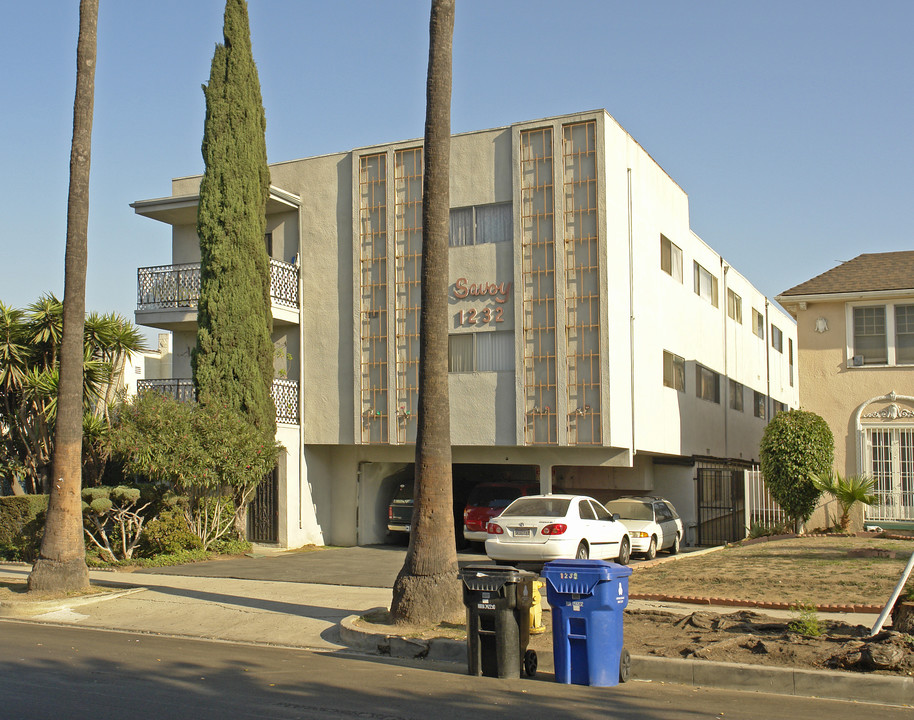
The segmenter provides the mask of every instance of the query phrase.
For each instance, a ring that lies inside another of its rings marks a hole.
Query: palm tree
[[[82,591],[90,586],[85,557],[81,492],[84,340],[85,306],[85,288],[88,237],[89,183],[97,42],[98,0],[80,0],[80,25],[77,49],[77,70],[70,166],[63,314],[53,473],[45,530],[39,555],[29,576],[28,589],[62,592]]]
[[[862,475],[854,475],[843,477],[837,472],[826,475],[812,475],[810,479],[816,488],[831,495],[837,502],[841,510],[839,522],[842,531],[847,531],[850,523],[850,515],[856,504],[871,505],[876,502],[878,498],[874,493],[876,483],[875,479]]]
[[[452,479],[449,417],[447,311],[449,206],[450,109],[452,70],[452,44],[455,9],[455,0],[432,0],[431,13],[423,178],[423,239],[421,285],[419,385],[415,473],[415,500],[412,532],[405,562],[394,584],[391,614],[396,622],[423,623],[461,616],[463,612],[456,555],[452,503]]]

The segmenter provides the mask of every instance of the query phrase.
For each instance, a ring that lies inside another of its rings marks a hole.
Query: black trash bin
[[[535,675],[537,665],[536,652],[526,649],[529,641],[530,618],[535,574],[506,566],[479,565],[464,567],[459,574],[463,583],[463,601],[466,607],[467,625],[468,674],[502,678],[519,677],[523,671],[529,678]]]

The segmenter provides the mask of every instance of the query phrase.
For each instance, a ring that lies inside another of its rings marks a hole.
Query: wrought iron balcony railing
[[[200,263],[181,264],[138,268],[138,286],[137,305],[139,310],[180,309],[195,309],[200,295]],[[299,271],[297,266],[270,258],[270,290],[273,303],[292,308],[299,308]]]
[[[274,379],[272,384],[271,393],[276,409],[276,422],[298,424],[299,388],[298,382],[285,379]],[[176,378],[153,380],[137,380],[137,392],[152,390],[174,398],[183,402],[193,402],[196,398],[192,379]]]

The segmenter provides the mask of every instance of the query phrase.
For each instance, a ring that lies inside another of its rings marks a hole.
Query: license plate
[[[532,528],[515,528],[512,530],[514,537],[530,537],[532,534]]]

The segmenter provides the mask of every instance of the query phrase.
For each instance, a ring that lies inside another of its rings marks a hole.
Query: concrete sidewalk
[[[0,620],[35,622],[197,639],[336,652],[356,651],[455,663],[466,663],[465,642],[443,640],[425,644],[395,636],[367,632],[355,623],[358,616],[373,608],[390,606],[391,588],[171,574],[90,571],[92,584],[111,590],[105,595],[36,602],[0,596]],[[634,679],[700,686],[808,696],[893,705],[914,705],[914,678],[868,675],[831,671],[815,671],[636,656],[631,659]],[[0,563],[0,582],[25,581],[31,569],[28,564]],[[686,614],[698,608],[660,602],[632,600],[629,607],[656,607]],[[540,652],[540,669],[547,677],[552,670],[551,652]],[[855,614],[842,620],[866,624],[871,618]],[[257,574],[258,561],[250,559],[247,574]],[[274,558],[269,558],[258,564],[271,569]],[[196,568],[197,572],[213,573],[213,568]],[[734,608],[719,608],[720,612],[730,612]]]

